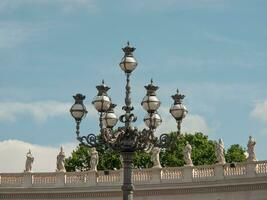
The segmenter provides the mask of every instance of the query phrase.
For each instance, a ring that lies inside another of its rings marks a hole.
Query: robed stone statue
[[[247,161],[250,162],[258,160],[256,159],[255,148],[256,142],[254,138],[251,137],[253,136],[249,136],[249,138],[247,146],[247,152],[248,154]]]
[[[30,149],[29,151],[26,155],[26,159],[25,168],[24,172],[31,172],[32,170],[32,166],[34,159],[33,155],[32,154]]]
[[[57,156],[57,167],[56,171],[59,172],[63,172],[67,171],[65,169],[65,152],[63,151],[63,147],[61,147],[60,150],[59,154]]]
[[[97,152],[95,147],[93,147],[91,153],[90,166],[90,170],[95,171],[97,171],[97,166],[99,161],[99,157],[98,152]]]
[[[186,141],[186,145],[184,149],[183,156],[184,160],[186,164],[185,166],[193,166],[192,160],[191,158],[192,148],[188,141]]]
[[[216,150],[215,154],[216,152],[217,163],[219,164],[223,164],[227,163],[225,161],[224,148],[224,144],[222,139],[219,139],[219,142],[216,142]]]
[[[160,148],[158,147],[154,147],[151,152],[151,160],[153,163],[153,168],[162,168],[160,162],[159,153],[160,155]]]

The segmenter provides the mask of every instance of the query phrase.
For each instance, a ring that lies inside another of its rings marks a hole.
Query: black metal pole
[[[133,160],[133,152],[122,152],[121,154],[123,158],[123,162],[124,166],[123,171],[124,169],[123,176],[123,183],[122,188],[123,196],[123,200],[133,200],[133,195],[134,187],[132,178]]]
[[[181,132],[181,120],[178,120],[177,123],[177,130],[178,128],[177,132],[177,136],[180,136]]]

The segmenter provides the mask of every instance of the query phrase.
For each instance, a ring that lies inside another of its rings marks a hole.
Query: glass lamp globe
[[[105,112],[109,109],[111,102],[110,98],[109,97],[105,95],[103,95],[97,96],[99,95],[95,96],[92,102],[92,103],[97,111],[100,112]]]
[[[79,120],[83,119],[86,116],[87,112],[85,106],[81,104],[75,104],[71,107],[70,111],[73,118],[79,121]]]
[[[120,65],[120,68],[126,73],[131,73],[137,66],[137,62],[135,58],[131,56],[126,56],[122,58],[122,60],[119,65]]]
[[[112,128],[117,124],[118,120],[117,116],[114,114],[116,113],[110,112],[106,113],[105,113],[103,117],[103,123],[104,127],[108,128]]]
[[[157,97],[155,96],[146,95],[143,99],[141,104],[142,106],[147,112],[152,113],[156,111],[160,106],[161,103]]]
[[[147,127],[149,128],[156,129],[162,122],[162,120],[159,114],[157,113],[150,113],[152,114],[147,114],[145,118],[144,117],[144,121]]]
[[[186,108],[183,104],[175,104],[171,106],[170,111],[170,112],[174,118],[178,121],[184,119],[188,112]]]
[[[81,94],[76,94],[76,95],[72,97],[75,99],[75,102],[70,109],[70,112],[72,116],[76,121],[80,121],[86,116],[87,112],[85,105],[83,103],[84,98],[85,100],[85,96]]]

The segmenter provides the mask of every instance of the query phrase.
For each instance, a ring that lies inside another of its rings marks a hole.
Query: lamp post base
[[[123,172],[123,184],[122,188],[123,194],[123,200],[133,200],[133,195],[134,187],[132,178],[133,160],[133,152],[122,152],[121,154],[123,158],[123,165],[124,163]]]

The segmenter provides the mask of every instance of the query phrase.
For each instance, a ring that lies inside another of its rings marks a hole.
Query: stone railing
[[[267,176],[267,161],[255,161],[257,162],[231,164],[202,166],[182,167],[169,167],[160,169],[156,168],[144,169],[135,169],[133,173],[133,180],[136,185],[141,184],[177,183],[188,182],[210,181],[230,179],[243,178],[249,178]],[[64,187],[75,186],[79,187],[86,186],[97,186],[103,185],[107,186],[122,185],[123,171],[119,170],[114,171],[102,171],[70,172],[32,173],[0,173],[0,187],[39,187],[43,188],[48,187]]]

